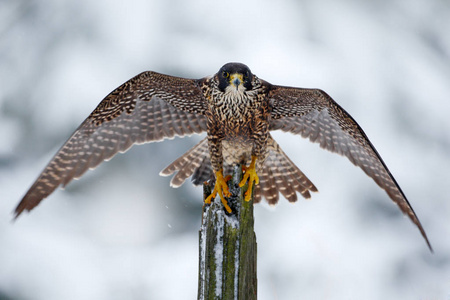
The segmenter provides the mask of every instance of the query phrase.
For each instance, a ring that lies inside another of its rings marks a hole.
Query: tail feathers
[[[259,180],[259,184],[254,187],[254,202],[258,203],[265,197],[269,204],[274,205],[279,201],[279,194],[282,194],[289,202],[293,202],[297,201],[297,192],[301,194],[304,198],[311,198],[310,192],[317,192],[317,188],[314,185],[298,168],[287,156],[273,139],[269,139],[268,144],[269,153],[267,159],[258,171]],[[208,180],[214,178],[213,172],[210,160],[207,138],[205,138],[159,173],[162,176],[168,176],[176,173],[169,184],[173,187],[178,187],[182,185],[188,177],[192,176],[192,181],[194,185],[199,185]],[[232,166],[224,165],[224,174],[230,174]]]
[[[209,152],[207,152],[203,157],[201,160],[200,165],[196,170],[192,177],[192,183],[196,186],[203,184],[204,182],[214,178],[213,171],[210,160]]]
[[[160,176],[169,176],[176,172],[176,175],[171,180],[170,185],[176,188],[182,185],[188,177],[194,174],[193,179],[195,185],[197,181],[197,185],[209,179],[213,174],[209,158],[209,153],[207,139],[205,138],[187,152],[170,164],[170,165],[160,172]]]
[[[273,205],[277,203],[279,199],[279,192],[290,202],[298,201],[296,192],[300,193],[303,197],[307,199],[311,197],[310,192],[317,192],[317,189],[314,185],[298,168],[287,156],[273,139],[269,139],[268,144],[269,154],[259,174],[260,183],[255,188],[255,202],[260,202],[262,198],[266,198],[269,204]]]

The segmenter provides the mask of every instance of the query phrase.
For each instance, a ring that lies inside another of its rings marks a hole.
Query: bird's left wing
[[[272,110],[271,117],[270,130],[280,130],[300,135],[305,138],[309,138],[313,142],[319,143],[322,148],[345,156],[354,164],[359,167],[381,187],[400,208],[417,226],[431,250],[431,246],[421,224],[414,211],[394,178],[376,150],[362,129],[350,115],[322,90],[314,89],[306,89],[276,86],[271,86],[268,96]]]
[[[138,75],[123,84],[105,97],[97,107],[79,127],[55,155],[28,191],[15,210],[16,219],[25,210],[29,211],[61,185],[66,186],[73,178],[78,178],[89,169],[95,168],[102,162],[111,158],[118,152],[125,152],[134,144],[158,141],[176,136],[183,136],[206,131],[205,102],[200,88],[201,80],[187,79],[165,75],[149,71]]]

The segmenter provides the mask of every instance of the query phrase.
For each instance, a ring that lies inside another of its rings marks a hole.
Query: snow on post
[[[253,197],[249,202],[244,201],[243,195],[248,185],[240,188],[239,183],[242,177],[242,169],[240,165],[234,167],[232,178],[228,183],[231,196],[227,201],[232,210],[232,214],[227,214],[218,196],[210,205],[203,205],[202,223],[199,234],[199,271],[198,300],[215,299],[237,299],[242,300],[257,299],[256,250],[256,236],[254,232],[253,203]],[[211,185],[204,183],[204,199],[211,193]]]

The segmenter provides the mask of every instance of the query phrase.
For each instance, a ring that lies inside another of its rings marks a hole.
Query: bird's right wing
[[[138,144],[157,141],[176,136],[185,136],[206,131],[206,119],[205,114],[206,104],[200,88],[200,80],[187,79],[169,76],[153,72],[144,72],[127,81],[104,98],[97,107],[59,150],[42,172],[23,198],[15,210],[16,219],[25,210],[30,211],[59,186],[66,186],[73,178],[78,178],[89,169],[95,168],[102,162],[111,158],[119,152],[125,152],[134,144]]]

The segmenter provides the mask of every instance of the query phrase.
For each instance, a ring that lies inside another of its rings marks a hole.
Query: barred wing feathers
[[[16,218],[25,210],[30,211],[59,186],[66,186],[72,179],[81,177],[88,169],[93,169],[102,162],[111,158],[119,152],[125,152],[134,144],[139,144],[157,141],[176,136],[184,136],[206,131],[205,103],[197,80],[187,79],[169,76],[152,72],[144,72],[129,80],[105,97],[97,107],[72,135],[51,160],[20,202],[15,211]]]
[[[272,86],[268,96],[272,108],[270,130],[280,130],[300,135],[305,138],[309,138],[311,142],[319,143],[322,148],[345,156],[355,165],[359,167],[380,186],[399,207],[412,221],[419,229],[431,250],[431,247],[423,227],[401,189],[374,147],[362,129],[351,116],[323,91],[316,89],[306,89],[276,86]]]

